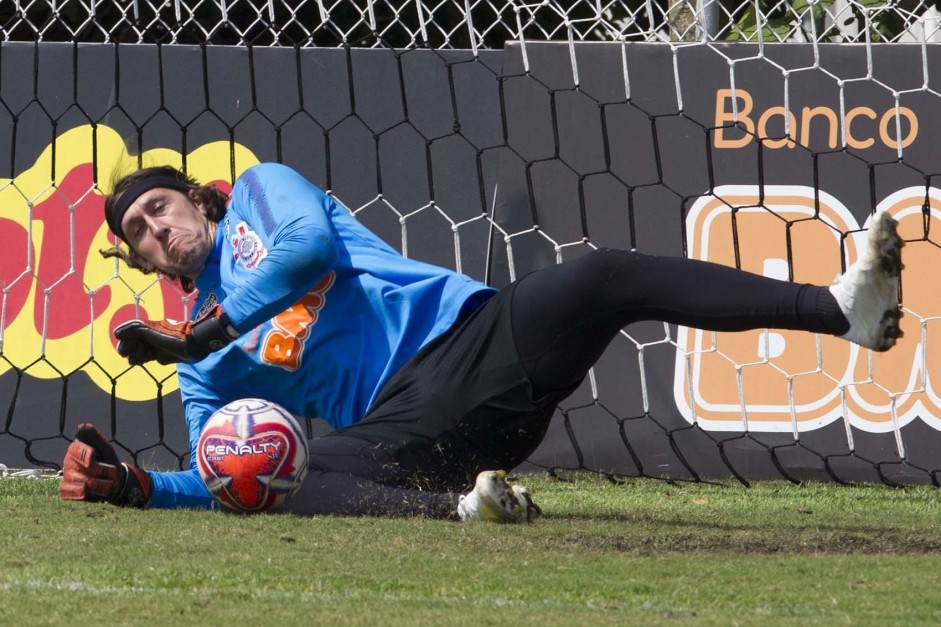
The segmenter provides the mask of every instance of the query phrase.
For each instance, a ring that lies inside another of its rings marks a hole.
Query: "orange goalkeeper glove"
[[[117,505],[146,506],[152,492],[152,483],[148,473],[133,465],[120,462],[113,447],[91,423],[83,423],[79,427],[75,438],[68,448],[63,464],[63,481],[60,487],[61,500],[106,501]]]
[[[153,360],[165,365],[174,363],[199,361],[212,352],[221,349],[238,336],[238,332],[232,327],[227,316],[220,305],[216,305],[204,315],[192,322],[132,320],[120,325],[115,329],[114,334],[119,341],[117,350],[120,355],[127,358],[131,365],[140,365]]]

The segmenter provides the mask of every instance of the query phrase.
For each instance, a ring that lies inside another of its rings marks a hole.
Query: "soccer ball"
[[[299,424],[288,411],[276,404],[262,399],[249,398],[231,402],[214,413],[203,427],[197,446],[196,457],[198,471],[208,490],[222,506],[229,509],[249,513],[278,509],[295,493],[306,476],[308,468],[308,444]]]

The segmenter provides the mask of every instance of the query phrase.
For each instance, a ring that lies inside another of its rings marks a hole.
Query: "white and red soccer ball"
[[[298,423],[288,411],[276,404],[262,399],[247,398],[231,402],[215,412],[203,427],[197,446],[196,457],[198,471],[208,490],[224,508],[248,513],[261,512],[278,508],[297,491],[308,471],[308,449],[307,440]]]

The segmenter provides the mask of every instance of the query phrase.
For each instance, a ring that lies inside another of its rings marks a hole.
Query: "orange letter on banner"
[[[874,120],[878,117],[876,113],[871,107],[857,107],[852,109],[847,113],[845,118],[846,134],[846,144],[853,148],[864,149],[869,147],[876,143],[874,139],[870,138],[863,140],[859,140],[854,137],[852,131],[852,123],[855,118],[861,115]]]
[[[710,430],[786,431],[818,427],[839,417],[841,398],[834,380],[842,380],[849,367],[850,344],[830,336],[820,336],[826,369],[818,367],[817,336],[801,331],[757,330],[740,333],[715,333],[704,332],[680,327],[674,394],[679,409],[691,420]],[[814,190],[809,187],[787,186],[765,186],[763,206],[759,206],[758,188],[754,186],[725,186],[716,189],[714,198],[705,197],[693,205],[687,221],[691,257],[735,266],[736,234],[741,269],[786,281],[792,271],[794,282],[828,285],[840,270],[840,236],[828,223],[845,232],[856,228],[852,215],[835,199],[821,192],[819,209],[822,220],[808,220],[815,212]],[[736,217],[737,233],[733,233],[729,206],[739,207]],[[787,223],[792,222],[790,259],[789,263]]]
[[[827,143],[828,147],[832,149],[837,147],[837,134],[838,122],[836,114],[831,108],[823,106],[817,107],[804,107],[802,112],[801,125],[801,136],[800,143],[804,146],[809,147],[811,142],[810,138],[812,122],[815,117],[822,116],[828,121]]]
[[[283,367],[291,371],[296,371],[301,365],[305,342],[310,333],[310,327],[316,323],[320,311],[326,303],[325,294],[333,285],[336,274],[332,271],[297,302],[272,320],[273,329],[266,334],[262,344],[261,359],[266,363]]]
[[[840,419],[867,432],[889,432],[919,418],[937,430],[941,427],[941,397],[932,386],[930,372],[941,373],[941,351],[932,351],[926,339],[941,331],[941,321],[935,318],[941,307],[941,292],[932,289],[939,250],[925,235],[941,231],[941,189],[921,186],[896,191],[878,205],[898,220],[900,236],[908,242],[903,252],[904,317],[900,320],[904,336],[891,351],[876,354],[831,336],[819,335],[820,351],[812,334],[778,330],[712,334],[680,327],[677,339],[678,354],[674,382],[674,399],[686,418],[710,431],[809,431]],[[765,186],[763,207],[757,208],[759,188],[752,186],[724,186],[693,204],[687,221],[690,257],[734,265],[734,247],[729,207],[738,207],[736,218],[738,253],[742,269],[786,280],[790,271],[795,282],[827,285],[839,270],[839,232],[852,233],[846,240],[847,265],[856,261],[868,234],[837,200],[820,191],[819,219],[801,220],[814,214],[813,188]],[[786,224],[790,224],[790,263],[785,242]]]
[[[793,113],[789,112],[786,113],[785,108],[780,106],[776,106],[768,109],[759,117],[758,126],[758,136],[764,140],[765,146],[772,149],[784,147],[793,148],[796,144],[795,140],[797,136],[797,118]],[[777,116],[784,118],[785,114],[788,116],[789,125],[786,138],[772,140],[768,139],[769,135],[767,131],[767,127],[770,119]]]
[[[895,129],[895,109],[889,109],[882,116],[879,127],[880,138],[885,145],[891,148],[897,148],[897,142],[890,137],[888,130],[890,125]],[[899,116],[908,120],[910,125],[909,132],[901,141],[901,147],[906,148],[914,142],[918,132],[918,122],[914,111],[907,107],[899,107]]]
[[[938,416],[941,405],[930,387],[929,372],[941,373],[941,355],[936,351],[925,352],[927,348],[922,342],[921,316],[929,317],[941,307],[941,294],[935,289],[922,288],[934,284],[938,259],[937,248],[925,239],[926,225],[929,233],[941,228],[941,193],[931,189],[929,224],[925,224],[922,209],[925,202],[925,187],[918,187],[897,192],[879,204],[899,221],[899,234],[908,242],[903,251],[904,270],[903,277],[905,314],[900,322],[904,337],[889,351],[873,355],[871,366],[866,351],[859,350],[851,380],[857,383],[847,388],[847,405],[851,416],[864,424],[883,425],[882,431],[891,427],[893,404],[896,417],[902,424],[917,417],[927,420],[932,416]],[[936,323],[928,322],[929,336],[941,330]]]
[[[735,116],[731,108],[726,112],[725,103],[733,98],[731,89],[721,89],[716,91],[715,125],[715,148],[740,148],[746,146],[753,138],[755,131],[755,122],[748,117],[753,107],[753,100],[749,92],[742,89],[735,90],[735,97],[743,102],[738,112],[738,122],[744,125],[747,132],[741,139],[725,139],[723,126],[729,123],[735,122]]]

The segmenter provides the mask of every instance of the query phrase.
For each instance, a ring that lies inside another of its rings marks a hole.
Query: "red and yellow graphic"
[[[15,367],[31,377],[56,378],[82,371],[103,390],[126,400],[149,400],[178,388],[174,367],[151,364],[145,368],[131,368],[116,352],[112,329],[133,317],[185,319],[193,299],[168,280],[131,270],[116,260],[103,258],[98,251],[113,246],[114,240],[104,221],[103,202],[110,189],[112,175],[139,158],[129,156],[120,135],[106,126],[88,126],[71,129],[46,148],[33,166],[13,179],[0,179],[0,236],[3,246],[0,280],[2,303],[0,310],[0,375]],[[237,174],[259,161],[244,146],[217,141],[197,148],[185,156],[186,170],[200,181],[230,184],[233,156]],[[154,149],[139,156],[143,165],[183,165],[184,155],[168,149]]]
[[[844,417],[851,425],[872,432],[889,432],[919,417],[936,428],[941,428],[941,400],[931,386],[931,371],[941,374],[941,354],[929,350],[930,329],[940,330],[941,292],[931,286],[941,251],[925,234],[941,233],[941,190],[920,187],[900,190],[879,204],[899,221],[900,235],[909,242],[903,252],[904,337],[892,351],[876,354],[833,337],[790,331],[761,330],[742,333],[713,333],[684,328],[678,332],[674,390],[675,401],[686,419],[708,430],[797,432],[815,429]],[[764,186],[762,197],[756,186],[723,186],[694,203],[687,220],[690,257],[735,266],[735,236],[742,269],[772,277],[822,285],[830,284],[841,271],[841,237],[849,233],[845,243],[846,265],[855,261],[867,235],[851,214],[835,197],[806,186]],[[815,194],[819,196],[819,216],[815,217]]]

